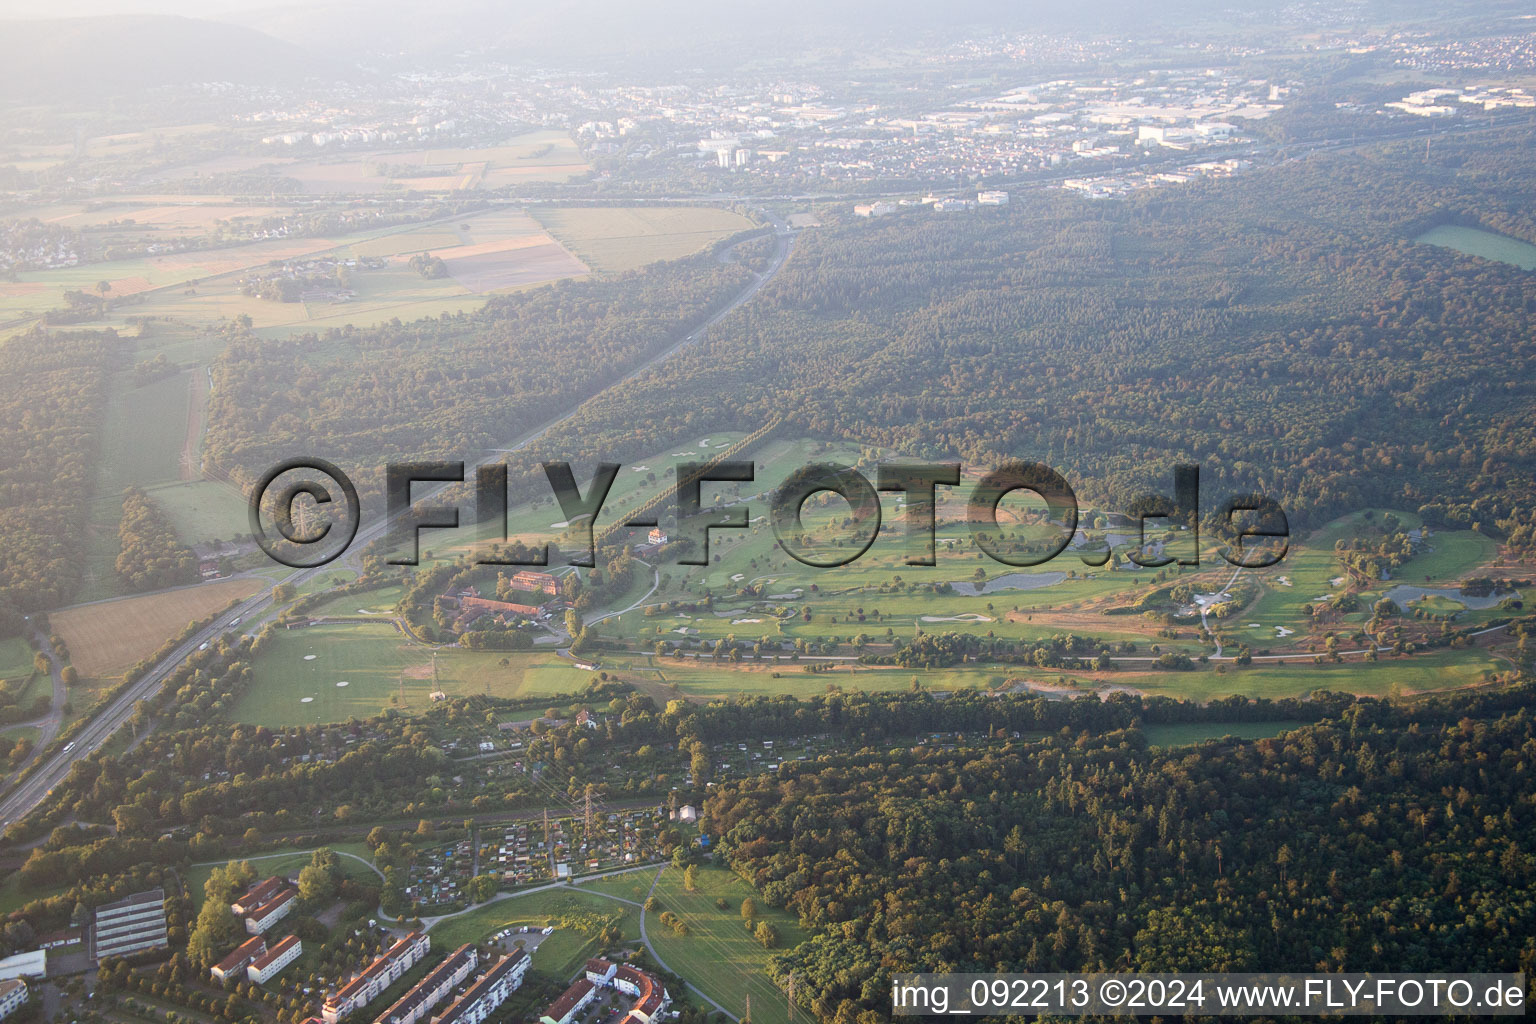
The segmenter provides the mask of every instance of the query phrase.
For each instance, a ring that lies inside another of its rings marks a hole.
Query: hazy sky
[[[171,14],[192,17],[216,17],[221,13],[273,5],[260,3],[256,0],[0,0],[0,17],[13,18],[47,18],[85,16],[108,14]]]

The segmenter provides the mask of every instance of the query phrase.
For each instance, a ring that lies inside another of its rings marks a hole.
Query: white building
[[[262,984],[274,977],[302,953],[302,943],[296,935],[289,935],[274,946],[264,955],[259,957],[247,967],[248,980],[256,984]]]
[[[28,988],[25,981],[19,978],[14,978],[0,981],[0,1020],[8,1017],[20,1008],[28,999]]]
[[[430,1018],[430,1011],[453,991],[477,966],[478,955],[474,945],[466,944],[454,952],[378,1017],[374,1024],[417,1024]]]
[[[248,933],[254,935],[263,933],[292,911],[296,898],[296,891],[287,889],[274,898],[250,911],[245,920],[245,926]]]
[[[990,190],[977,193],[977,202],[978,206],[1003,206],[1009,204],[1009,192],[1001,190]]]
[[[397,942],[377,958],[358,976],[324,1001],[321,1015],[326,1024],[336,1024],[341,1019],[366,1005],[381,994],[425,956],[430,947],[430,938],[425,932],[414,931]]]
[[[511,993],[518,989],[531,962],[529,955],[522,949],[500,958],[482,975],[437,1019],[437,1024],[479,1024],[489,1017]]]

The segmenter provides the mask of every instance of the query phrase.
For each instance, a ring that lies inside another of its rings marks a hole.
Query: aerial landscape
[[[11,0],[0,22],[0,1019],[75,1024],[880,1024],[905,1015],[1307,1018],[1339,1010],[1332,1001],[1229,1002],[1213,977],[1467,984],[1472,1004],[1379,996],[1346,1011],[1384,1017],[1522,1015],[1536,975],[1536,499],[1536,13],[1518,0],[1176,2],[708,5],[688,0],[282,6],[243,0]]]

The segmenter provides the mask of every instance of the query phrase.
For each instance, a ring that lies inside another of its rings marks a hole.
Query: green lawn
[[[619,897],[637,903],[643,903],[650,889],[657,868],[649,866],[607,877],[579,883],[580,888]]]
[[[395,606],[402,596],[404,589],[402,585],[392,585],[353,594],[345,594],[319,604],[309,610],[308,614],[314,617],[336,616],[387,615],[393,614]]]
[[[33,672],[34,651],[23,637],[11,637],[0,641],[0,679],[12,679],[29,675]]]
[[[752,895],[758,904],[758,919],[770,922],[779,932],[781,949],[796,946],[808,936],[787,913],[767,907],[741,879],[723,867],[705,866],[699,868],[699,890],[690,894],[683,887],[683,871],[668,866],[655,890],[662,909],[677,913],[689,925],[690,935],[681,938],[659,920],[659,913],[647,913],[647,933],[660,956],[672,970],[738,1015],[745,1011],[745,996],[751,994],[753,1024],[786,1024],[786,996],[766,973],[771,952],[756,941],[744,926],[739,909],[743,899]],[[723,898],[728,906],[723,911],[716,906],[716,900]]]
[[[621,903],[577,890],[561,887],[513,897],[489,904],[443,921],[430,930],[434,947],[452,949],[466,942],[478,942],[502,928],[529,925],[541,928],[555,924],[557,930],[544,939],[533,955],[533,968],[562,982],[570,977],[584,960],[598,953],[596,934],[599,929],[561,926],[562,920],[590,923],[616,917],[625,942],[638,939],[638,910]]]
[[[233,861],[248,860],[260,880],[276,875],[295,879],[300,870],[310,862],[312,850],[299,851],[285,851],[272,855],[258,853],[249,857],[231,857]],[[214,869],[222,864],[195,865],[188,869],[185,878],[189,893],[196,907],[200,908],[204,899],[204,885]],[[365,865],[349,857],[339,857],[339,867],[343,876],[369,884],[377,884],[379,880],[377,875]],[[343,844],[331,847],[336,850],[352,848]]]
[[[63,894],[68,889],[67,885],[41,888],[28,888],[22,884],[19,873],[10,872],[0,885],[0,914],[8,914],[35,900]]]
[[[1498,547],[1492,539],[1474,531],[1433,531],[1425,541],[1426,549],[1405,563],[1395,575],[1395,582],[1410,583],[1454,583],[1494,557]]]

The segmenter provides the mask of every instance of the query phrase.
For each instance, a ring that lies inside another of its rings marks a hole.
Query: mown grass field
[[[643,904],[650,890],[657,867],[651,866],[579,883],[578,888],[606,894],[638,904]]]
[[[1269,647],[1284,648],[1289,642],[1280,630],[1302,631],[1308,621],[1305,608],[1340,591],[1346,585],[1344,569],[1333,549],[1336,542],[1371,530],[1385,510],[1375,510],[1368,520],[1363,512],[1340,517],[1304,539],[1293,542],[1285,559],[1279,565],[1250,573],[1248,577],[1263,583],[1264,593],[1248,608],[1221,625],[1222,631],[1257,650]],[[1338,629],[1360,624],[1370,617],[1370,606],[1387,590],[1399,583],[1426,583],[1448,585],[1472,573],[1496,555],[1496,542],[1473,531],[1431,532],[1426,549],[1402,565],[1391,580],[1383,581],[1360,595],[1360,610],[1342,616]],[[1420,519],[1412,513],[1397,511],[1402,530],[1420,526]]]
[[[181,588],[168,592],[123,598],[64,609],[50,614],[51,627],[68,642],[72,662],[83,677],[98,679],[115,676],[152,652],[190,623],[219,610],[235,599],[248,597],[265,587],[263,582],[246,577]]]
[[[247,502],[233,485],[209,480],[196,480],[146,488],[149,495],[158,502],[171,520],[182,542],[189,545],[217,539],[245,538],[249,536],[249,512]]]
[[[751,995],[754,1024],[788,1024],[786,995],[766,974],[772,950],[764,948],[745,927],[739,910],[743,899],[752,896],[757,904],[757,920],[770,922],[780,935],[779,948],[792,948],[808,937],[791,915],[767,906],[740,878],[722,867],[703,866],[698,869],[698,890],[690,893],[684,888],[682,870],[667,866],[655,891],[662,909],[676,913],[687,923],[691,934],[680,937],[660,921],[659,913],[647,913],[647,934],[662,959],[674,971],[739,1016],[745,1011],[746,996]],[[726,909],[717,908],[716,899],[725,899]]]
[[[437,688],[452,696],[552,694],[580,691],[590,675],[552,652],[475,652],[453,648],[440,649],[436,656],[436,682],[433,677],[433,650],[407,641],[389,621],[350,623],[278,631],[254,660],[255,678],[233,707],[232,716],[239,721],[272,727],[341,721],[375,715],[392,708],[414,713],[430,706],[430,694]],[[347,602],[362,608],[367,595],[356,595]]]
[[[134,386],[130,373],[120,373],[113,380],[103,436],[103,449],[97,494],[117,497],[130,484],[142,487],[178,480],[188,418],[189,390],[187,373],[180,373],[140,387]]]
[[[755,226],[749,219],[729,211],[711,207],[568,207],[537,210],[535,215],[556,238],[597,272],[614,273],[637,268],[653,261],[684,257],[728,236]]]

